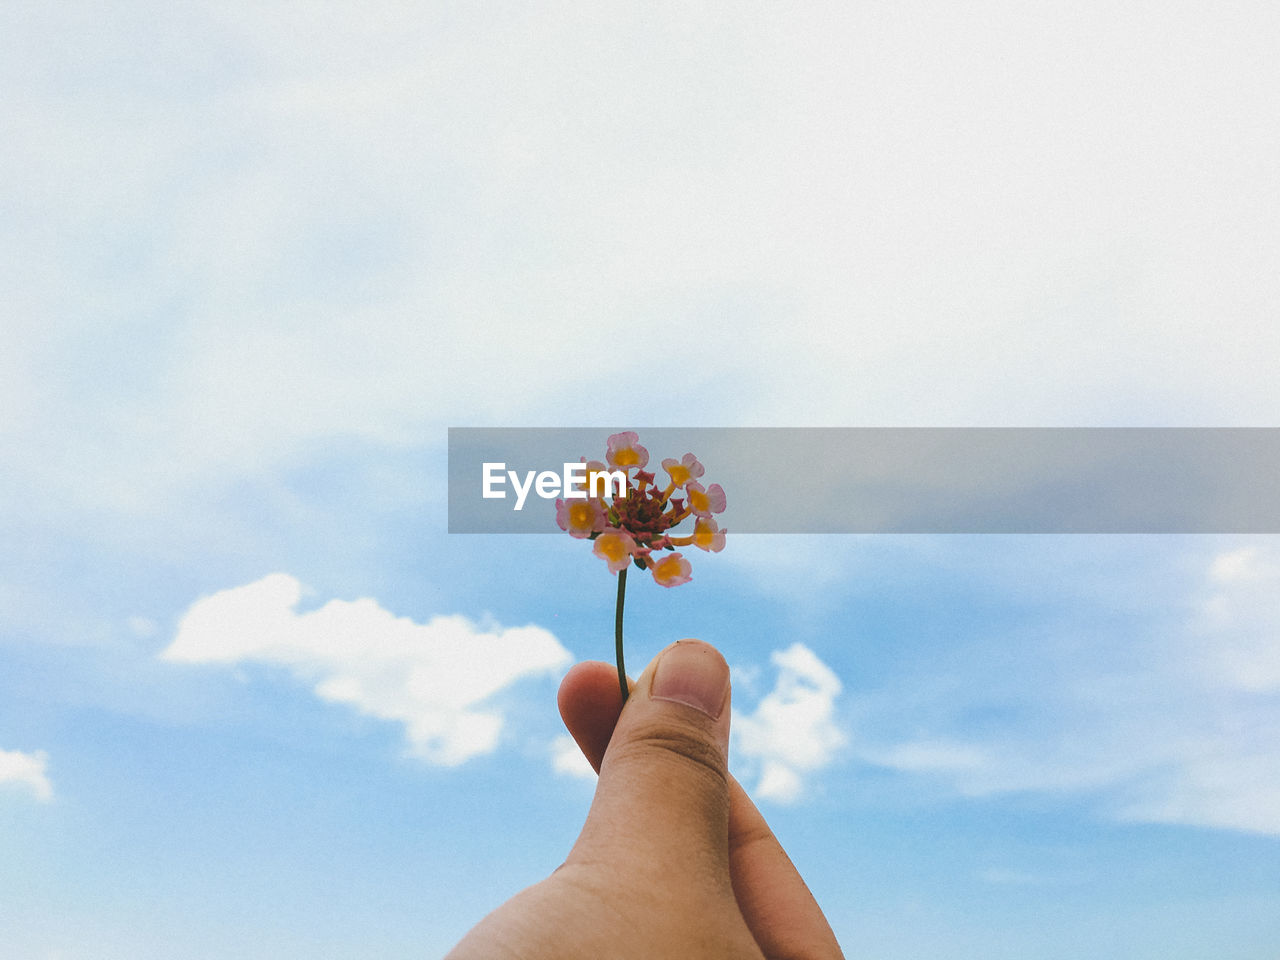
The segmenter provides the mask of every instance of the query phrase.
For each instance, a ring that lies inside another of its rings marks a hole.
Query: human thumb
[[[635,684],[617,722],[602,763],[596,794],[586,824],[568,860],[604,858],[629,864],[635,869],[656,868],[669,883],[678,871],[693,870],[704,879],[717,876],[728,884],[728,794],[727,756],[730,716],[730,682],[728,665],[716,648],[696,640],[684,640],[667,647],[651,662]]]

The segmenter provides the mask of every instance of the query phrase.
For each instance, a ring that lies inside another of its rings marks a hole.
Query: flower
[[[709,488],[705,488],[699,483],[691,481],[686,486],[686,490],[689,500],[689,508],[692,513],[700,517],[708,518],[714,513],[721,513],[726,508],[726,498],[723,490],[719,484],[712,484]]]
[[[690,563],[674,550],[691,545],[711,553],[724,549],[725,533],[711,515],[725,510],[725,495],[718,483],[706,488],[699,482],[706,470],[693,453],[685,453],[681,459],[668,458],[661,461],[670,481],[660,488],[654,473],[646,470],[650,452],[640,444],[637,432],[627,431],[608,436],[605,462],[582,459],[586,479],[575,484],[574,495],[556,501],[558,526],[575,538],[592,540],[595,555],[605,560],[611,573],[622,573],[633,563],[643,570],[649,570],[660,585],[673,587],[691,580]],[[596,476],[612,472],[621,485],[600,485],[593,491],[591,483]],[[694,516],[694,532],[677,535],[678,526]],[[672,496],[682,490],[684,496]]]
[[[724,547],[727,530],[721,530],[713,518],[701,518],[696,519],[692,540],[693,545],[705,551],[712,552],[720,552]]]
[[[607,442],[606,460],[611,467],[625,470],[634,467],[642,469],[647,465],[649,457],[647,449],[638,444],[638,434],[629,431],[611,435]]]
[[[610,572],[615,574],[629,566],[636,548],[636,542],[630,534],[621,530],[613,529],[600,533],[594,540],[593,553],[607,562]]]
[[[566,531],[576,538],[588,538],[594,533],[601,533],[605,528],[606,522],[604,506],[600,499],[592,499],[556,500],[557,522],[561,529]]]
[[[704,468],[692,453],[686,453],[680,462],[672,458],[664,459],[661,464],[668,474],[673,488],[684,486],[688,481],[701,477],[704,473]]]
[[[651,564],[650,569],[655,582],[664,587],[673,587],[691,581],[691,565],[678,551],[665,556],[661,559]]]

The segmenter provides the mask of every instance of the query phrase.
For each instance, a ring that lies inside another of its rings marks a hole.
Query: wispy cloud
[[[1280,693],[1280,557],[1275,549],[1254,545],[1224,551],[1215,556],[1209,565],[1206,596],[1203,601],[1197,632],[1205,640],[1206,664],[1225,685],[1257,694]]]
[[[1180,615],[1138,628],[1126,617],[1123,636],[1047,638],[1009,653],[1015,638],[996,639],[975,650],[957,696],[954,686],[941,711],[923,704],[912,721],[925,732],[907,739],[882,738],[902,718],[897,704],[870,707],[858,753],[864,761],[908,774],[928,776],[967,796],[988,796],[1018,792],[1054,793],[1092,798],[1098,808],[1119,819],[1186,824],[1280,835],[1280,699],[1280,567],[1272,549],[1255,546],[1221,550],[1199,558],[1200,574],[1186,585]],[[888,697],[914,703],[908,691]],[[1000,671],[1014,679],[1002,684]]]
[[[182,618],[174,641],[160,656],[168,662],[227,665],[250,662],[281,665],[310,685],[319,699],[348,706],[364,714],[403,724],[410,753],[432,764],[452,766],[497,749],[505,721],[504,711],[490,699],[522,678],[555,674],[571,662],[570,654],[549,631],[536,626],[504,628],[494,624],[480,625],[462,616],[438,616],[423,624],[389,613],[373,599],[333,600],[316,610],[298,613],[303,586],[288,574],[276,573],[250,584],[217,593],[196,602]]]
[[[858,565],[865,550],[866,538],[853,535],[831,538],[796,535],[787,536],[741,534],[734,537],[733,550],[723,553],[725,562],[739,569],[751,582],[775,595],[788,598],[811,607],[838,596],[850,578],[850,570]]]
[[[1253,544],[1219,551],[1207,561],[1198,618],[1193,621],[1181,647],[1188,711],[1194,711],[1195,720],[1182,726],[1179,737],[1171,738],[1171,757],[1134,787],[1132,800],[1121,809],[1122,814],[1138,819],[1215,826],[1280,835],[1280,701],[1280,554],[1273,544]]]
[[[750,713],[735,710],[732,723],[734,743],[731,755],[743,759],[755,780],[754,795],[783,803],[796,802],[804,793],[806,777],[829,765],[847,739],[836,720],[835,705],[843,685],[835,674],[808,646],[796,643],[785,649],[772,653],[770,659],[778,674],[774,687]]]
[[[11,785],[28,791],[37,799],[43,802],[47,802],[53,799],[53,788],[47,774],[48,756],[44,751],[28,752],[0,750],[0,787]]]

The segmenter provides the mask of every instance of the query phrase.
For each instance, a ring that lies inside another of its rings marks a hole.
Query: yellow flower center
[[[626,554],[626,550],[621,538],[614,536],[601,537],[599,541],[599,551],[604,554],[608,560],[616,562],[622,559]]]

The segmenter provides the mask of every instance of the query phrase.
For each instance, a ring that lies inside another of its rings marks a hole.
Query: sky
[[[603,564],[569,536],[451,535],[445,531],[449,427],[590,427],[608,433],[648,427],[1267,427],[1280,425],[1280,113],[1280,9],[1270,2],[618,4],[8,2],[0,6],[0,724],[0,955],[18,960],[439,957],[485,912],[558,866],[586,815],[593,783],[567,745],[554,707],[557,681],[574,661],[611,657],[614,583]],[[1280,550],[1276,535],[732,535],[722,553],[693,557],[693,582],[668,591],[640,579],[627,595],[628,661],[635,673],[671,640],[694,635],[718,645],[734,672],[732,763],[817,895],[850,958],[1074,958],[1275,960],[1280,950]]]

